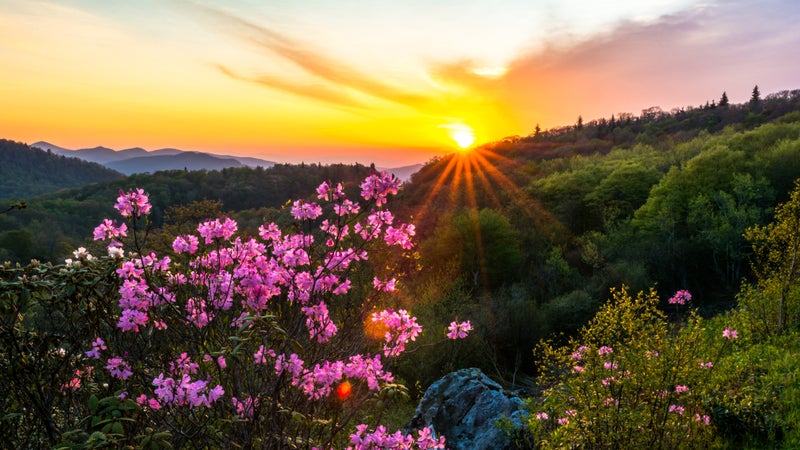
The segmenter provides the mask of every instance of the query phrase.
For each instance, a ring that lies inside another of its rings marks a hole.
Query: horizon
[[[579,115],[585,122],[659,106],[665,111],[717,101],[725,91],[732,103],[745,103],[756,84],[763,95],[799,87],[800,61],[790,57],[800,46],[800,35],[792,31],[800,18],[800,4],[786,0],[769,0],[765,2],[670,0],[653,5],[634,2],[599,5],[578,1],[550,3],[508,2],[501,7],[484,0],[469,2],[406,3],[310,2],[275,3],[174,1],[119,4],[81,0],[28,1],[10,0],[0,5],[0,62],[13,69],[0,73],[0,89],[6,104],[0,114],[2,137],[24,142],[44,141],[65,148],[168,148],[261,159],[277,162],[358,162],[394,168],[424,162],[468,146],[531,134],[537,124],[545,129],[574,124]]]

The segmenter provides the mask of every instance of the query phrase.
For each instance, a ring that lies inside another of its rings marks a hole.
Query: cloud
[[[700,6],[647,23],[625,22],[606,32],[577,43],[552,43],[544,50],[522,56],[512,63],[506,77],[491,86],[494,95],[500,97],[528,123],[544,122],[552,126],[571,124],[581,113],[585,119],[607,117],[618,112],[637,112],[650,106],[669,108],[700,104],[719,97],[725,89],[732,101],[745,101],[754,85],[759,84],[762,93],[797,88],[800,60],[794,56],[800,45],[800,34],[796,32],[796,25],[800,20],[800,3],[772,0],[763,2],[722,2]]]
[[[244,77],[236,75],[229,69],[225,68],[222,72],[234,78],[255,83],[310,98],[338,104],[345,107],[364,106],[364,104],[356,101],[350,96],[338,93],[343,88],[362,94],[394,103],[415,108],[423,107],[436,101],[429,96],[408,91],[382,82],[316,50],[312,46],[291,38],[268,27],[254,23],[231,13],[193,2],[185,2],[196,16],[268,53],[279,56],[295,65],[311,75],[329,84],[326,88],[319,85],[302,85],[282,78],[276,75],[261,75]]]
[[[253,83],[291,93],[297,95],[311,98],[330,103],[337,107],[341,107],[348,110],[353,108],[360,109],[367,109],[366,105],[339,89],[332,88],[321,84],[303,84],[294,82],[277,76],[263,75],[248,77],[239,74],[220,63],[214,66],[223,74],[235,80]]]

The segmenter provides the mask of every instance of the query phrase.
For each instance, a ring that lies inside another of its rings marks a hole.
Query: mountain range
[[[127,175],[135,173],[148,173],[163,170],[218,170],[229,167],[240,167],[244,166],[255,167],[260,166],[266,168],[273,166],[275,162],[254,158],[212,154],[208,153],[167,148],[149,151],[139,147],[121,150],[116,150],[101,146],[74,150],[57,146],[40,140],[30,146],[50,151],[55,154],[82,159],[86,161],[98,163]]]
[[[231,167],[259,167],[268,168],[275,165],[275,162],[252,157],[245,157],[215,154],[195,151],[188,151],[172,148],[164,148],[150,151],[137,147],[121,150],[116,150],[102,146],[80,149],[70,149],[62,147],[44,141],[40,141],[29,145],[59,155],[78,158],[90,162],[94,162],[129,176],[135,173],[151,173],[163,170],[219,170]],[[393,173],[402,180],[406,181],[421,168],[423,164],[416,164],[402,167],[378,169]]]

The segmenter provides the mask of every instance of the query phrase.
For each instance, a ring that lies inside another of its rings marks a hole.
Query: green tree
[[[764,178],[755,179],[749,174],[733,174],[730,192],[720,191],[710,195],[701,193],[691,201],[687,219],[688,225],[693,228],[694,241],[710,248],[714,270],[733,288],[741,277],[741,265],[750,252],[749,247],[741,232],[753,224],[762,223],[768,214],[768,208],[763,207],[774,195],[770,188],[768,181]]]
[[[797,179],[789,201],[776,207],[774,222],[763,226],[753,226],[746,231],[745,236],[752,244],[754,253],[753,268],[756,278],[756,285],[746,285],[739,297],[740,306],[753,331],[763,335],[781,333],[789,329],[796,330],[800,324],[800,278],[797,274],[800,270],[800,196],[800,179]]]
[[[479,211],[469,210],[455,217],[454,224],[459,231],[462,239],[461,257],[463,273],[468,274],[470,279],[474,286],[490,289],[503,283],[513,281],[518,275],[523,256],[517,244],[516,233],[505,216],[497,210],[485,208]]]

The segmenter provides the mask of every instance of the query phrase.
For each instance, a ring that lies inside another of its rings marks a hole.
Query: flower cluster
[[[727,327],[723,330],[722,336],[723,334],[723,337],[730,340],[737,339],[738,339],[738,331]]]
[[[80,247],[76,250],[72,252],[75,259],[68,258],[64,260],[67,267],[79,267],[82,262],[91,261],[95,259],[84,247]]]
[[[422,330],[421,326],[417,324],[416,319],[405,310],[396,311],[389,309],[377,313],[373,313],[371,320],[374,322],[379,322],[386,327],[385,337],[384,352],[384,356],[396,356],[402,353],[405,349],[405,345],[410,341],[414,341]]]
[[[454,321],[450,323],[448,329],[447,338],[454,340],[459,339],[463,339],[467,337],[468,333],[472,330],[472,326],[470,321],[459,322]]]
[[[110,372],[111,376],[119,379],[124,380],[134,374],[131,370],[131,366],[123,358],[119,357],[115,357],[108,359],[106,369]]]
[[[396,194],[402,182],[393,174],[381,173],[383,174],[374,174],[366,178],[361,184],[361,193],[363,198],[367,200],[374,199],[377,206],[380,206],[386,203],[386,199],[390,195]]]
[[[120,190],[117,202],[114,206],[123,217],[139,216],[149,214],[151,210],[151,205],[149,201],[148,195],[144,193],[143,189],[138,188],[136,189],[131,189],[126,193]]]
[[[350,450],[375,450],[380,449],[405,450],[418,449],[422,450],[427,449],[445,449],[445,437],[436,438],[432,430],[426,427],[418,431],[418,436],[415,438],[412,434],[404,435],[399,431],[390,434],[384,426],[378,426],[374,432],[368,432],[368,426],[363,424],[356,427],[356,432],[350,435],[350,441],[353,446],[346,447]]]
[[[678,290],[668,301],[669,304],[684,305],[688,303],[692,298],[692,296],[690,292],[686,290]]]
[[[207,220],[198,225],[195,232],[174,237],[172,244],[173,258],[141,250],[136,220],[153,209],[143,189],[121,191],[115,208],[134,225],[130,227],[107,219],[94,230],[95,240],[110,240],[109,248],[119,260],[116,273],[120,280],[117,324],[118,332],[149,340],[186,331],[201,340],[202,348],[193,342],[175,343],[181,354],[170,361],[159,358],[145,361],[137,350],[131,360],[123,348],[110,350],[125,357],[108,358],[106,368],[110,376],[123,380],[153,380],[149,386],[125,386],[142,409],[154,414],[166,407],[191,409],[226,404],[241,420],[270,425],[269,421],[256,421],[261,408],[275,408],[273,400],[263,401],[275,392],[295,391],[283,396],[284,401],[308,402],[315,411],[336,394],[342,402],[358,394],[358,404],[395,380],[382,359],[398,357],[423,329],[407,310],[377,310],[370,317],[384,343],[382,354],[348,353],[338,331],[346,323],[337,298],[351,295],[355,286],[349,273],[368,258],[366,243],[413,249],[414,225],[396,222],[392,213],[384,208],[388,196],[397,193],[401,182],[394,176],[383,173],[370,175],[360,186],[363,200],[371,200],[376,208],[364,208],[359,202],[348,199],[341,184],[322,183],[316,190],[320,203],[302,200],[291,203],[291,216],[304,224],[287,232],[274,223],[262,224],[256,237],[239,236],[237,221],[226,217]],[[434,438],[430,429],[420,430],[418,438],[389,433],[381,426],[370,434],[363,425],[352,438],[353,448],[444,448],[444,437]],[[394,293],[398,280],[390,277],[372,279],[372,287],[380,293]],[[464,339],[472,327],[469,321],[452,323],[446,336],[452,339]],[[96,360],[112,346],[98,336],[85,355]],[[240,383],[238,371],[257,374],[258,384]],[[124,258],[123,243],[131,232],[135,247]],[[227,346],[225,336],[229,336],[239,346]],[[365,308],[374,308],[372,299],[364,301]],[[245,359],[236,356],[245,347]],[[126,340],[114,339],[116,346]]]
[[[103,339],[98,337],[92,344],[92,350],[85,352],[86,356],[95,359],[100,359],[100,350],[106,350],[107,348]]]

